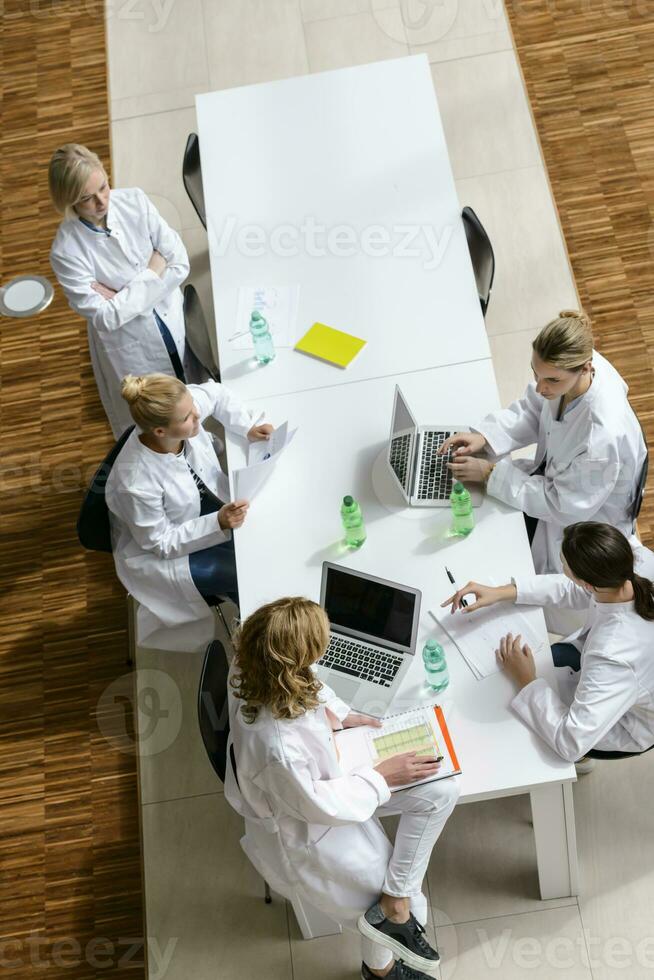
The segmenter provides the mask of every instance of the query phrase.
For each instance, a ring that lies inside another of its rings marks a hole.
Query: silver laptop
[[[447,438],[457,432],[470,431],[466,425],[440,425],[418,426],[399,387],[396,384],[390,437],[388,448],[388,464],[406,501],[411,506],[448,507],[453,483],[452,473],[447,465],[451,460],[451,452],[439,456],[439,450]],[[480,507],[484,493],[472,483],[466,488],[470,491],[473,507]]]
[[[421,600],[421,591],[335,564],[323,562],[320,603],[328,615],[331,626],[330,644],[317,665],[318,677],[335,690],[337,695],[357,710],[378,717],[383,717],[412,661],[416,646]]]

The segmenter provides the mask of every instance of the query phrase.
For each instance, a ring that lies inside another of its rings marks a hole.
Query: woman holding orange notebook
[[[242,844],[254,866],[276,890],[292,901],[296,896],[363,935],[363,979],[387,976],[393,980],[416,980],[434,971],[440,958],[424,937],[427,903],[421,890],[432,849],[460,795],[456,777],[414,786],[391,794],[391,788],[420,780],[439,771],[439,761],[410,752],[347,772],[340,765],[332,733],[344,727],[381,724],[377,720],[355,713],[317,678],[312,666],[324,653],[329,640],[329,623],[323,608],[305,598],[284,598],[260,608],[244,622],[235,641],[236,655],[230,677],[230,725],[236,772],[229,766],[224,790],[228,800],[245,819],[246,831]],[[400,814],[394,847],[379,822],[379,815]]]

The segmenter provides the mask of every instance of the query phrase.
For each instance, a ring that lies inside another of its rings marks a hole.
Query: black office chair
[[[199,297],[195,288],[191,283],[184,288],[183,299],[183,309],[186,331],[186,341],[195,357],[213,380],[220,382],[220,373],[219,368],[215,361],[209,338],[209,334],[206,320]]]
[[[643,502],[648,474],[649,462],[649,453],[647,453],[641,472],[638,483],[637,489],[632,508],[632,517],[633,527],[635,530],[636,521],[639,515]]]
[[[491,293],[495,271],[495,258],[491,242],[480,220],[472,208],[465,206],[462,211],[462,217],[477,287],[482,312],[485,318]]]
[[[105,497],[106,483],[114,463],[134,428],[133,424],[124,431],[98,468],[92,479],[84,497],[80,510],[77,523],[77,535],[82,546],[88,550],[111,553],[112,549],[110,519]]]
[[[183,180],[186,191],[201,222],[206,230],[206,216],[200,156],[199,139],[196,133],[191,133],[188,138],[184,153],[183,164]]]
[[[645,754],[653,749],[654,745],[639,752],[623,752],[615,751],[591,750],[586,754],[586,758],[610,760],[615,760],[640,756]]]
[[[229,720],[227,690],[229,666],[223,644],[216,640],[209,644],[206,651],[201,674],[198,696],[198,718],[200,731],[206,752],[212,767],[223,784],[225,780],[228,756],[237,785],[238,781],[236,762],[233,747],[229,742]],[[265,902],[269,905],[271,901],[270,888],[265,881]]]

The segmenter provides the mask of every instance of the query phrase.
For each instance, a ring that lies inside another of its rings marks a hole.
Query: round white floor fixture
[[[53,286],[46,277],[35,275],[21,275],[11,280],[4,286],[0,288],[0,313],[5,316],[24,318],[38,314],[50,304],[54,295]]]

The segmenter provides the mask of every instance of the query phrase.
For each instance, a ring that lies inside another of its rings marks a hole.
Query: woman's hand
[[[453,478],[457,481],[465,483],[485,483],[493,468],[493,464],[489,460],[473,456],[466,456],[462,459],[458,454],[452,457],[452,462],[447,464],[448,468],[452,471]]]
[[[532,682],[537,676],[535,663],[532,652],[527,644],[521,645],[521,634],[515,637],[510,633],[501,639],[499,647],[496,651],[496,656],[498,663],[509,675],[520,690]]]
[[[351,711],[343,720],[342,724],[343,728],[350,728],[364,726],[368,726],[378,728],[382,728],[382,723],[379,719],[360,713]]]
[[[148,268],[161,278],[167,267],[167,262],[163,255],[155,249],[152,253],[148,264]]]
[[[473,582],[469,582],[441,604],[441,608],[451,605],[451,614],[458,609],[462,609],[463,613],[468,613],[497,603],[501,601],[515,601],[517,597],[517,587],[512,583],[498,587],[494,587]],[[462,600],[468,594],[474,594],[477,601],[466,607],[462,607]]]
[[[255,425],[248,431],[247,436],[248,441],[253,442],[267,440],[269,439],[270,435],[275,429],[272,425],[266,423],[266,424]]]
[[[249,507],[249,502],[245,500],[240,500],[231,503],[225,504],[218,512],[217,516],[219,525],[222,530],[232,529],[241,527],[244,522],[247,511]]]
[[[479,433],[457,433],[445,441],[438,453],[443,454],[455,446],[454,456],[459,457],[472,455],[481,452],[487,444],[486,438]]]
[[[95,281],[91,283],[91,288],[104,298],[106,300],[111,300],[117,295],[117,291],[99,282]]]
[[[437,773],[440,768],[440,762],[434,757],[421,756],[414,751],[387,758],[373,768],[383,776],[389,787],[400,786],[427,778]]]

